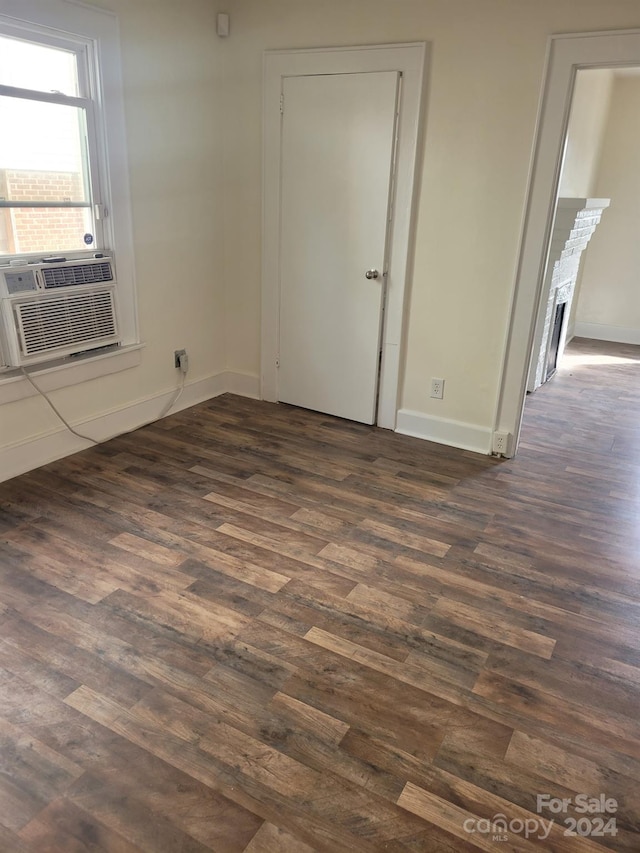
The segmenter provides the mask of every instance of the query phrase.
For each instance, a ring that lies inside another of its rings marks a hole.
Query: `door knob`
[[[378,270],[374,269],[370,269],[372,270],[368,270],[365,274],[366,279],[370,280],[373,279],[378,279],[380,274]]]

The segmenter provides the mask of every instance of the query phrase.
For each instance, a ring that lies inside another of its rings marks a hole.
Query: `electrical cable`
[[[70,425],[51,400],[46,392],[43,391],[34,381],[24,367],[21,367],[20,370],[22,374],[33,387],[39,395],[43,397],[54,412],[67,429],[73,434],[83,440],[88,441],[96,446],[99,442],[90,437],[79,432]]]
[[[160,420],[164,418],[178,402],[181,397],[185,387],[186,375],[186,371],[182,371],[182,377],[180,386],[175,393],[175,395],[163,409],[159,415],[157,419]]]

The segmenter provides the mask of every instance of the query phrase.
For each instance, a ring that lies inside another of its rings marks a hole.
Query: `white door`
[[[281,161],[280,304],[278,400],[365,423],[375,422],[385,281],[386,250],[398,96],[399,73],[393,71],[289,77],[283,81],[283,115]]]

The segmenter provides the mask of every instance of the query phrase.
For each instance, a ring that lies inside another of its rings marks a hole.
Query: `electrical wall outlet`
[[[186,349],[182,349],[174,351],[174,366],[177,370],[181,368],[181,357],[187,356]]]
[[[431,378],[431,388],[430,397],[437,399],[443,399],[444,393],[444,388],[445,380],[441,378]]]
[[[493,433],[492,451],[494,455],[506,456],[510,453],[511,433],[498,431],[497,431]]]

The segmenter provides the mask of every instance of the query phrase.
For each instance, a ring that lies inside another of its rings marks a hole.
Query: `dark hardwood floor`
[[[640,348],[577,341],[570,349],[573,362],[528,401],[521,451],[513,461],[495,460],[292,408],[224,396],[0,486],[0,851],[75,851],[269,853],[380,851],[636,851],[640,850]],[[616,800],[615,812],[580,812],[579,794]],[[570,800],[566,812],[537,811],[537,795]]]

